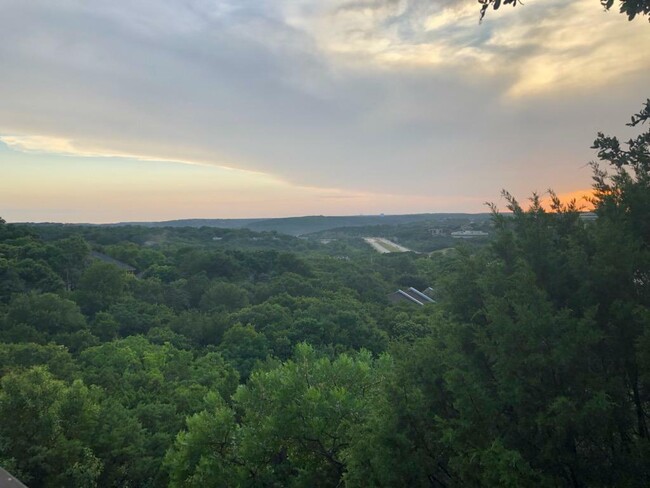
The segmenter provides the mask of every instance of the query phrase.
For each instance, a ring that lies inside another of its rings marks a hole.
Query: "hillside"
[[[489,214],[435,213],[427,213],[423,214],[391,215],[325,216],[306,216],[298,217],[258,219],[186,219],[157,222],[123,222],[110,225],[133,225],[149,227],[214,227],[236,229],[245,228],[259,232],[266,231],[274,231],[295,236],[341,228],[386,225],[398,225],[421,222],[453,220],[469,220],[476,218],[483,220],[487,218]]]

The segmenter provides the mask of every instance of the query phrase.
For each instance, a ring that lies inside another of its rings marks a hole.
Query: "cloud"
[[[8,143],[17,148],[81,155],[121,155],[140,159],[191,162],[258,172],[298,187],[336,189],[347,194],[387,194],[434,203],[433,198],[486,201],[506,187],[517,193],[551,186],[564,193],[589,184],[589,170],[583,166],[593,155],[588,147],[597,129],[615,133],[646,95],[650,80],[647,25],[602,12],[591,0],[572,2],[547,0],[492,12],[480,27],[475,1],[275,0],[210,1],[206,0],[117,0],[113,2],[3,0],[0,92],[0,134],[14,134]]]
[[[213,160],[209,162],[175,159],[170,159],[118,152],[114,152],[98,147],[81,146],[76,142],[65,138],[35,135],[0,135],[0,142],[12,150],[30,154],[36,154],[64,156],[83,158],[114,158],[145,162],[160,162],[176,164],[213,167],[225,170],[239,171],[254,174],[264,175],[263,173],[234,167],[230,165],[217,163]]]
[[[505,7],[494,13],[479,28],[477,5],[470,2],[417,0],[389,1],[354,1],[341,0],[334,2],[323,2],[318,13],[294,17],[295,24],[313,33],[318,45],[331,56],[341,58],[357,65],[364,60],[380,65],[394,65],[395,69],[411,66],[436,70],[459,72],[469,76],[493,77],[499,75],[504,86],[502,92],[513,97],[581,90],[586,86],[591,89],[605,86],[614,81],[646,73],[650,64],[646,54],[650,46],[647,26],[641,22],[629,23],[623,16],[603,13],[588,0],[569,2],[557,0],[522,5],[516,9]],[[640,49],[628,49],[633,44]]]
[[[61,138],[29,135],[27,136],[8,136],[0,136],[0,141],[12,149],[28,153],[51,153],[71,155],[92,155],[85,152],[80,153],[80,151],[74,147],[70,140]]]

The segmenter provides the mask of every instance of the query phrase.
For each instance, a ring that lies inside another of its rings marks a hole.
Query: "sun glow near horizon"
[[[301,186],[264,174],[214,165],[121,156],[80,153],[70,154],[71,144],[31,146],[25,153],[0,146],[0,159],[14,163],[5,167],[0,185],[0,206],[7,221],[55,221],[69,223],[112,223],[122,221],[152,221],[188,218],[250,218],[283,217],[320,214],[343,215],[448,211],[480,211],[482,200],[477,197],[456,197],[450,198],[420,195],[380,194],[370,192]],[[64,154],[51,153],[57,148],[65,149]]]

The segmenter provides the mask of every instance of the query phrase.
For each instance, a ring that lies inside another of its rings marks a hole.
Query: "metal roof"
[[[137,269],[126,263],[120,261],[105,254],[96,251],[92,251],[91,256],[104,262],[115,265],[121,269],[133,272]]]

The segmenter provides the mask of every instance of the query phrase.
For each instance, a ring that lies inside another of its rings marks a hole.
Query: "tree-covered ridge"
[[[216,486],[382,486],[487,487],[499,486],[642,487],[650,484],[650,129],[625,144],[600,133],[594,145],[601,163],[594,166],[595,221],[584,222],[575,203],[563,204],[552,195],[549,211],[535,195],[526,208],[505,192],[509,213],[493,215],[494,237],[484,248],[458,246],[455,253],[379,255],[341,243],[331,248],[287,237],[284,249],[272,233],[248,248],[205,239],[216,230],[182,229],[31,227],[0,223],[0,418],[16,420],[0,423],[0,464],[31,486]],[[420,307],[389,303],[385,296],[398,286],[433,286],[437,304]],[[90,256],[96,249],[137,268],[135,274]],[[638,127],[649,117],[650,102],[631,122]],[[164,244],[150,245],[158,232],[167,232]]]

